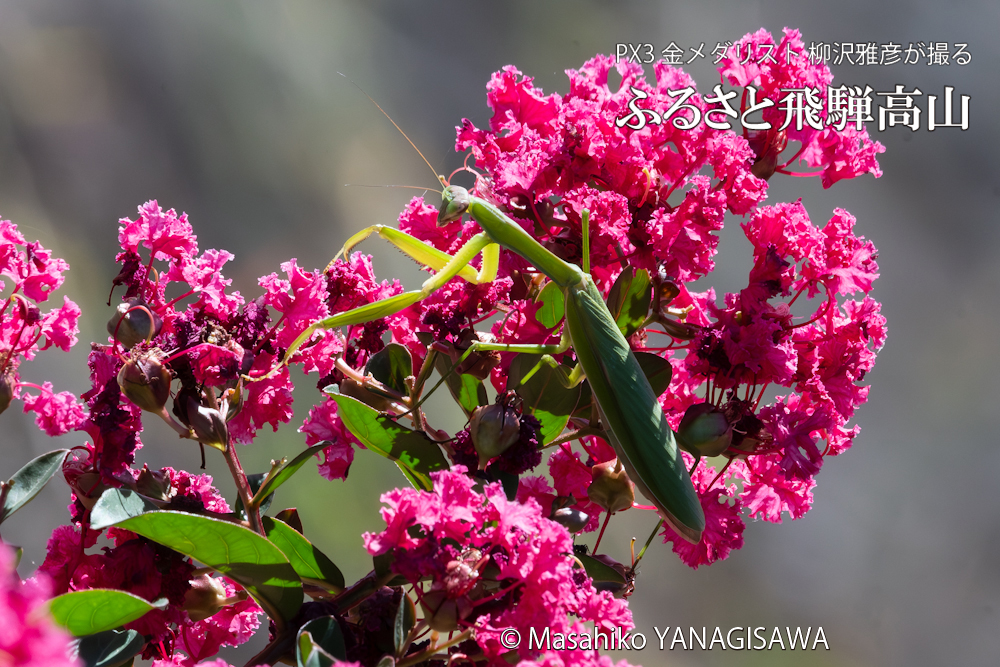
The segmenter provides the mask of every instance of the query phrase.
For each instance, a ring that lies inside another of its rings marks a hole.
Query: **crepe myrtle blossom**
[[[38,352],[53,347],[68,351],[77,341],[80,308],[67,297],[63,297],[62,304],[44,312],[41,305],[63,284],[69,265],[63,260],[55,257],[37,241],[27,241],[12,222],[0,219],[0,292],[9,294],[0,307],[0,412],[6,410],[12,400],[19,398],[24,401],[24,412],[35,412],[37,426],[51,436],[61,435],[76,428],[83,419],[83,410],[71,392],[56,392],[49,381],[39,385],[21,380],[19,369],[22,362],[32,360]]]
[[[0,637],[0,654],[4,665],[29,665],[41,667],[76,667],[82,665],[80,661],[70,657],[70,637],[65,631],[54,624],[46,608],[51,592],[50,582],[44,575],[22,582],[15,569],[15,558],[12,548],[0,543]]]
[[[191,659],[180,664],[189,665],[215,655],[221,646],[242,644],[251,637],[259,625],[260,608],[231,582],[196,574],[190,559],[170,549],[123,529],[112,527],[104,531],[91,529],[84,523],[80,526],[69,525],[55,528],[48,543],[46,557],[38,572],[51,581],[54,593],[100,588],[123,590],[148,600],[166,598],[168,605],[162,609],[155,609],[127,626],[150,638],[143,654],[145,658],[167,659],[179,649]],[[223,516],[231,509],[212,484],[212,477],[168,468],[152,471],[145,467],[140,471],[132,471],[134,478],[129,488],[164,504],[164,509]],[[115,546],[102,548],[100,553],[88,553],[103,534]]]
[[[475,342],[557,345],[563,335],[536,299],[548,280],[516,252],[501,252],[496,280],[477,286],[454,280],[398,313],[326,331],[323,318],[401,295],[400,282],[378,277],[370,256],[348,252],[319,271],[292,258],[258,280],[254,297],[243,297],[224,275],[233,256],[223,249],[201,249],[188,217],[149,200],[120,224],[107,339],[92,344],[87,360],[91,385],[79,398],[50,382],[26,383],[18,373],[41,350],[75,344],[80,309],[70,301],[42,310],[69,266],[0,221],[0,410],[19,398],[45,433],[80,438],[61,466],[70,491],[69,524],[54,529],[36,578],[21,586],[6,548],[0,545],[0,594],[15,634],[0,632],[0,653],[37,663],[67,664],[65,638],[36,612],[38,597],[107,587],[168,603],[129,624],[147,640],[140,655],[160,667],[227,664],[213,659],[221,647],[243,644],[259,629],[261,608],[234,582],[201,569],[187,556],[122,528],[92,529],[94,504],[110,488],[139,494],[160,508],[239,522],[266,533],[254,510],[242,519],[206,475],[144,465],[142,446],[158,420],[183,438],[177,452],[197,457],[192,440],[223,452],[245,507],[255,509],[236,451],[293,419],[296,380],[302,371],[316,388],[300,431],[306,446],[322,445],[318,470],[328,480],[347,480],[358,442],[332,393],[359,399],[427,445],[412,465],[431,465],[432,490],[394,489],[382,495],[384,530],[363,535],[365,550],[403,586],[369,586],[369,576],[337,593],[307,581],[308,600],[291,619],[275,619],[270,656],[293,660],[284,643],[300,621],[334,614],[344,635],[347,665],[375,665],[385,655],[404,593],[420,607],[406,664],[446,650],[452,663],[614,666],[610,659],[588,650],[535,650],[524,641],[512,654],[501,642],[502,631],[609,632],[634,627],[626,601],[597,588],[582,566],[589,545],[574,543],[599,529],[594,553],[613,514],[645,508],[603,433],[598,406],[581,402],[554,431],[552,415],[527,399],[524,358],[510,352],[467,352]],[[569,92],[546,94],[512,66],[495,73],[486,89],[493,114],[485,128],[463,120],[455,142],[476,177],[472,192],[497,206],[557,257],[582,263],[584,217],[589,214],[590,273],[605,296],[626,270],[649,277],[652,294],[645,320],[627,338],[632,350],[659,357],[660,404],[675,434],[707,521],[701,540],[693,545],[662,524],[653,532],[693,569],[717,562],[743,546],[747,516],[774,523],[802,517],[811,508],[817,476],[828,458],[847,451],[861,430],[852,420],[870,391],[865,381],[886,338],[886,322],[872,293],[879,272],[877,251],[845,209],[814,223],[802,202],[766,202],[769,179],[816,174],[826,188],[841,179],[880,173],[876,157],[884,149],[861,129],[833,121],[817,128],[741,132],[667,122],[634,130],[617,124],[637,88],[649,108],[663,114],[694,81],[682,71],[659,62],[648,81],[642,68],[599,55],[568,73]],[[827,66],[779,56],[774,63],[720,62],[723,79],[776,104],[763,115],[778,127],[783,90],[830,85]],[[438,226],[438,207],[415,197],[400,214],[398,228],[449,254],[481,231],[469,218]],[[752,265],[743,290],[719,293],[706,281],[717,263],[718,233],[733,215],[752,247]],[[453,365],[462,386],[448,385],[470,419],[455,432],[434,429],[437,412],[413,406],[416,380],[427,381],[432,357],[438,373]],[[740,48],[803,52],[799,32],[786,29],[780,41],[763,31],[742,38]],[[381,360],[408,357],[411,372],[390,387],[373,376]],[[721,104],[694,92],[686,101],[703,116]],[[617,568],[630,593],[636,562]],[[572,345],[554,359],[568,367],[577,363]],[[792,171],[796,161],[814,172]],[[613,69],[622,83],[608,86]]]
[[[392,571],[409,580],[432,628],[441,631],[469,630],[477,645],[490,661],[504,662],[500,656],[506,652],[499,638],[504,628],[517,628],[526,638],[530,628],[548,628],[560,632],[575,631],[570,615],[606,631],[633,626],[626,602],[596,591],[584,570],[572,559],[572,539],[564,527],[543,517],[540,506],[531,498],[524,503],[508,500],[498,482],[477,491],[462,465],[433,475],[433,492],[399,489],[383,494],[385,531],[364,534],[365,546],[372,556],[390,555]],[[518,651],[525,660],[539,657],[524,642]]]

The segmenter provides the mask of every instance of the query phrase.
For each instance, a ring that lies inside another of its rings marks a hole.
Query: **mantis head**
[[[466,189],[459,186],[447,186],[442,193],[442,202],[439,212],[437,223],[439,227],[443,226],[460,219],[470,206],[471,198],[469,193]]]

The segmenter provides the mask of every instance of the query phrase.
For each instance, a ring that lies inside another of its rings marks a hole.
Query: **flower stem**
[[[228,442],[224,454],[237,487],[237,491],[245,510],[252,530],[266,537],[266,533],[263,528],[258,506],[252,503],[252,496],[246,475],[242,467],[235,449],[232,443]]]

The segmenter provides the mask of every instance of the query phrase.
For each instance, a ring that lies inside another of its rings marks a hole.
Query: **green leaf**
[[[666,391],[670,384],[672,377],[672,366],[669,360],[651,352],[637,351],[634,353],[642,371],[649,382],[656,396],[659,397]]]
[[[102,589],[90,589],[65,593],[50,600],[49,609],[55,621],[75,636],[92,635],[110,630],[139,619],[151,610],[165,607],[168,601],[164,598],[152,603],[142,598],[120,590]]]
[[[412,364],[412,359],[407,348],[397,343],[389,343],[380,351],[372,356],[366,365],[365,373],[370,374],[377,380],[387,387],[391,388],[400,394],[407,395],[408,391],[405,382],[406,377],[413,375]]]
[[[262,517],[262,522],[268,539],[283,552],[301,579],[328,584],[340,592],[345,588],[344,576],[333,562],[302,535],[293,528],[280,521],[267,517]]]
[[[142,650],[146,643],[144,637],[134,630],[110,630],[81,638],[75,642],[73,649],[78,657],[82,660],[86,667],[120,667],[129,663]]]
[[[401,600],[395,617],[393,638],[395,651],[397,656],[404,656],[409,646],[409,634],[415,623],[416,619],[416,612],[414,603],[412,599],[404,593]]]
[[[333,399],[338,403],[338,413],[347,428],[369,449],[396,462],[416,487],[430,491],[432,486],[429,474],[435,471],[448,469],[448,464],[439,446],[422,432],[409,430],[384,417],[376,410],[350,397],[333,394]]]
[[[37,495],[51,478],[60,470],[68,450],[61,449],[49,452],[33,459],[14,474],[7,484],[11,485],[0,510],[0,524]]]
[[[629,266],[620,275],[609,292],[607,303],[608,309],[619,328],[626,338],[638,330],[648,315],[652,296],[652,286],[648,271],[644,269],[636,271],[634,267]]]
[[[471,414],[477,407],[488,404],[488,396],[482,381],[474,376],[467,374],[460,375],[460,389],[458,398],[458,402],[466,413]]]
[[[241,525],[203,516],[174,511],[159,511],[146,513],[118,523],[119,527],[129,530],[177,551],[198,561],[241,584],[248,592],[280,626],[295,615],[301,605],[303,596],[301,582],[293,567],[279,548],[266,539]]]
[[[254,500],[256,501],[257,496],[264,497],[272,495],[279,487],[290,479],[311,457],[320,452],[331,443],[324,441],[324,442],[310,447],[296,456],[290,461],[284,465],[256,491]]]
[[[570,388],[563,387],[557,373],[570,371],[567,365],[561,372],[543,363],[538,370],[526,383],[521,384],[521,380],[540,360],[540,355],[518,354],[510,365],[507,384],[507,390],[513,389],[523,401],[525,411],[535,416],[541,423],[542,443],[546,444],[556,438],[564,429],[579,399],[581,391],[580,385]]]
[[[581,554],[577,554],[576,557],[583,565],[587,573],[595,583],[607,582],[619,585],[625,585],[625,579],[620,572],[603,562],[589,555]]]
[[[540,291],[535,300],[539,307],[535,314],[536,319],[544,328],[551,329],[556,327],[563,318],[565,313],[565,297],[562,288],[553,281],[549,281]]]
[[[334,659],[346,660],[346,645],[337,619],[331,615],[314,619],[303,625],[299,631],[296,642],[298,667],[326,667],[332,663]]]
[[[382,657],[376,665],[376,667],[395,667],[396,661],[393,656],[386,655]]]
[[[125,488],[108,488],[102,494],[91,511],[90,523],[92,528],[102,530],[119,522],[152,511],[157,511],[158,507],[139,493]]]
[[[252,498],[256,498],[259,490],[267,476],[267,473],[254,473],[246,476]],[[268,509],[273,499],[273,493],[261,497],[259,508],[259,513],[262,514]],[[247,520],[248,518],[241,498],[237,498],[235,509],[236,512],[241,519]]]

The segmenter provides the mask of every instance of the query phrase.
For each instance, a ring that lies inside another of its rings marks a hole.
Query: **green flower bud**
[[[487,463],[492,459],[502,454],[520,439],[520,420],[516,409],[505,405],[502,402],[487,406],[476,407],[470,421],[470,432],[471,438],[480,460],[480,469],[485,469]]]
[[[723,412],[710,403],[701,403],[689,407],[681,421],[677,433],[679,447],[697,457],[705,456],[709,457],[721,455],[732,444],[732,428]]]
[[[431,629],[443,633],[456,631],[459,627],[459,620],[467,617],[473,609],[472,603],[465,596],[455,599],[450,599],[445,590],[433,590],[421,596],[420,601],[426,621]]]
[[[147,304],[140,299],[134,298],[120,304],[107,324],[107,329],[109,334],[117,337],[118,342],[126,349],[130,349],[137,343],[150,340],[160,333],[163,323],[160,317],[148,309]]]
[[[162,413],[170,392],[171,377],[170,373],[160,362],[155,353],[151,352],[130,360],[125,363],[118,373],[117,380],[123,394],[133,403],[144,410],[158,414]]]
[[[616,512],[631,508],[635,499],[634,485],[629,478],[624,468],[617,459],[592,466],[592,482],[587,491],[588,498],[609,512]]]
[[[145,464],[136,481],[136,489],[139,493],[152,499],[165,501],[169,500],[171,488],[171,481],[168,473],[163,469],[156,471],[149,470]]]
[[[223,583],[219,580],[208,575],[202,575],[190,580],[190,588],[185,594],[183,608],[188,614],[191,620],[195,622],[203,620],[212,616],[229,603]]]
[[[199,442],[225,452],[229,442],[228,429],[225,419],[219,411],[202,405],[199,395],[193,391],[185,389],[178,393],[174,401],[173,411],[184,425],[188,427]]]
[[[4,372],[0,379],[0,413],[3,413],[8,407],[13,397],[16,384],[13,373]]]

